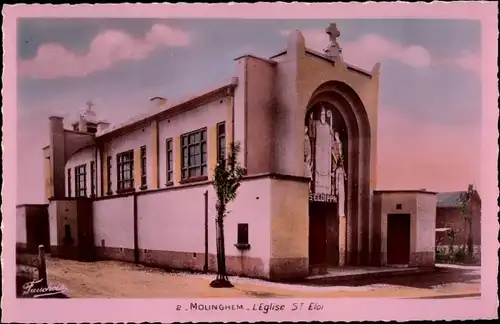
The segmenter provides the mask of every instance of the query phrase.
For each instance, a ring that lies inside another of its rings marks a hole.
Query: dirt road
[[[206,297],[215,298],[226,298],[231,297],[246,298],[250,297],[265,298],[293,297],[298,298],[320,298],[324,297],[335,298],[387,297],[402,298],[413,298],[432,297],[457,294],[466,295],[480,292],[479,284],[475,283],[446,285],[442,287],[436,286],[432,288],[420,288],[386,284],[369,285],[354,287],[315,287],[274,283],[254,279],[231,277],[234,288],[227,288],[215,289],[209,287],[210,281],[214,279],[214,275],[175,273],[128,263],[113,261],[103,261],[87,263],[48,257],[47,264],[49,284],[61,284],[67,287],[70,298],[202,298]]]

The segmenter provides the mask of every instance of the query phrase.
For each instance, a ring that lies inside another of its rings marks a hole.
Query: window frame
[[[180,139],[181,143],[181,164],[180,168],[181,174],[181,183],[206,180],[208,179],[208,167],[207,158],[208,154],[207,149],[208,142],[207,141],[207,128],[205,127],[181,135]],[[191,164],[192,158],[196,159],[196,155],[200,155],[199,164]],[[196,139],[198,135],[199,141],[190,142],[191,136]],[[195,152],[191,154],[192,147],[195,151],[198,147],[198,153]],[[191,173],[193,169],[194,174]],[[187,151],[187,157],[185,156]]]
[[[107,195],[111,195],[113,193],[112,190],[112,156],[107,156]]]
[[[77,198],[86,197],[87,195],[87,173],[86,164],[80,164],[82,165],[75,166],[75,197]]]
[[[140,147],[140,155],[141,177],[140,181],[141,185],[140,188],[143,189],[147,189],[147,149],[146,145],[144,145]]]
[[[217,162],[220,163],[220,162],[225,163],[226,159],[227,149],[226,135],[227,133],[226,128],[226,124],[225,122],[221,122],[216,125],[217,149]],[[221,138],[223,141],[223,145],[221,145]],[[221,126],[223,131],[222,133],[221,131]]]
[[[249,224],[247,223],[238,223],[237,226],[237,242],[235,245],[236,248],[240,250],[246,250],[250,249],[249,236]]]
[[[134,150],[132,149],[116,154],[117,176],[117,193],[127,192],[134,191],[135,184],[134,173]],[[123,178],[127,172],[129,176],[127,179]],[[128,157],[128,160],[122,161],[123,157]],[[125,187],[124,183],[128,183],[129,185]],[[125,166],[128,166],[128,169],[125,170]]]
[[[166,153],[166,186],[170,186],[173,185],[174,181],[174,166],[173,168],[174,162],[174,155],[173,138],[167,138],[165,143]]]
[[[91,197],[95,197],[96,196],[97,182],[97,174],[96,165],[95,161],[90,161],[90,172],[91,180]]]
[[[67,177],[68,193],[68,197],[70,198],[72,194],[72,175],[71,168],[68,168],[67,171]]]

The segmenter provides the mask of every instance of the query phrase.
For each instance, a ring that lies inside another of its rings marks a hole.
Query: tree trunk
[[[474,246],[473,244],[472,225],[472,219],[468,219],[467,221],[468,225],[467,242],[467,252],[468,260],[471,261],[473,260],[473,250]]]
[[[226,270],[225,257],[224,231],[223,224],[223,216],[225,212],[225,206],[219,206],[218,211],[216,222],[216,233],[217,255],[217,276],[215,280],[210,283],[210,286],[216,288],[226,288],[233,287],[228,278]]]
[[[468,233],[469,232],[468,227],[467,217],[464,217],[464,233],[463,240],[464,238],[463,247],[464,253],[466,248],[467,247]]]
[[[220,231],[218,218],[217,218],[215,223],[216,225],[216,251],[217,269],[217,274],[219,274],[219,269],[221,269],[221,261],[220,263],[221,257],[221,246]]]
[[[221,219],[220,222],[221,245],[221,268],[220,275],[222,276],[223,280],[228,280],[227,275],[225,259],[225,247],[224,232],[224,228],[223,219]]]

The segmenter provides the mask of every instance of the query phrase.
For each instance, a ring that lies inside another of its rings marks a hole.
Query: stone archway
[[[345,152],[345,167],[347,178],[345,189],[345,218],[337,217],[338,222],[337,231],[334,227],[330,228],[338,234],[338,265],[367,265],[369,261],[369,235],[371,216],[370,170],[371,148],[371,133],[369,121],[364,106],[356,92],[350,87],[344,83],[336,81],[331,81],[323,84],[314,91],[308,103],[305,119],[308,126],[311,112],[315,113],[319,106],[326,105],[333,111],[332,116],[342,120],[336,125],[344,128],[340,136]],[[336,253],[331,247],[327,253]],[[310,231],[310,236],[315,234]],[[313,176],[312,182],[316,181]],[[336,208],[338,212],[338,202]]]

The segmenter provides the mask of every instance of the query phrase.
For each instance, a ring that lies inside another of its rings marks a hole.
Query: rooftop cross
[[[87,102],[86,101],[87,108],[88,106],[88,110],[91,110],[92,106],[96,105],[90,100]]]
[[[329,35],[331,43],[332,42],[336,42],[336,40],[340,35],[340,33],[336,25],[336,23],[330,23],[330,24],[325,30],[328,35]]]

